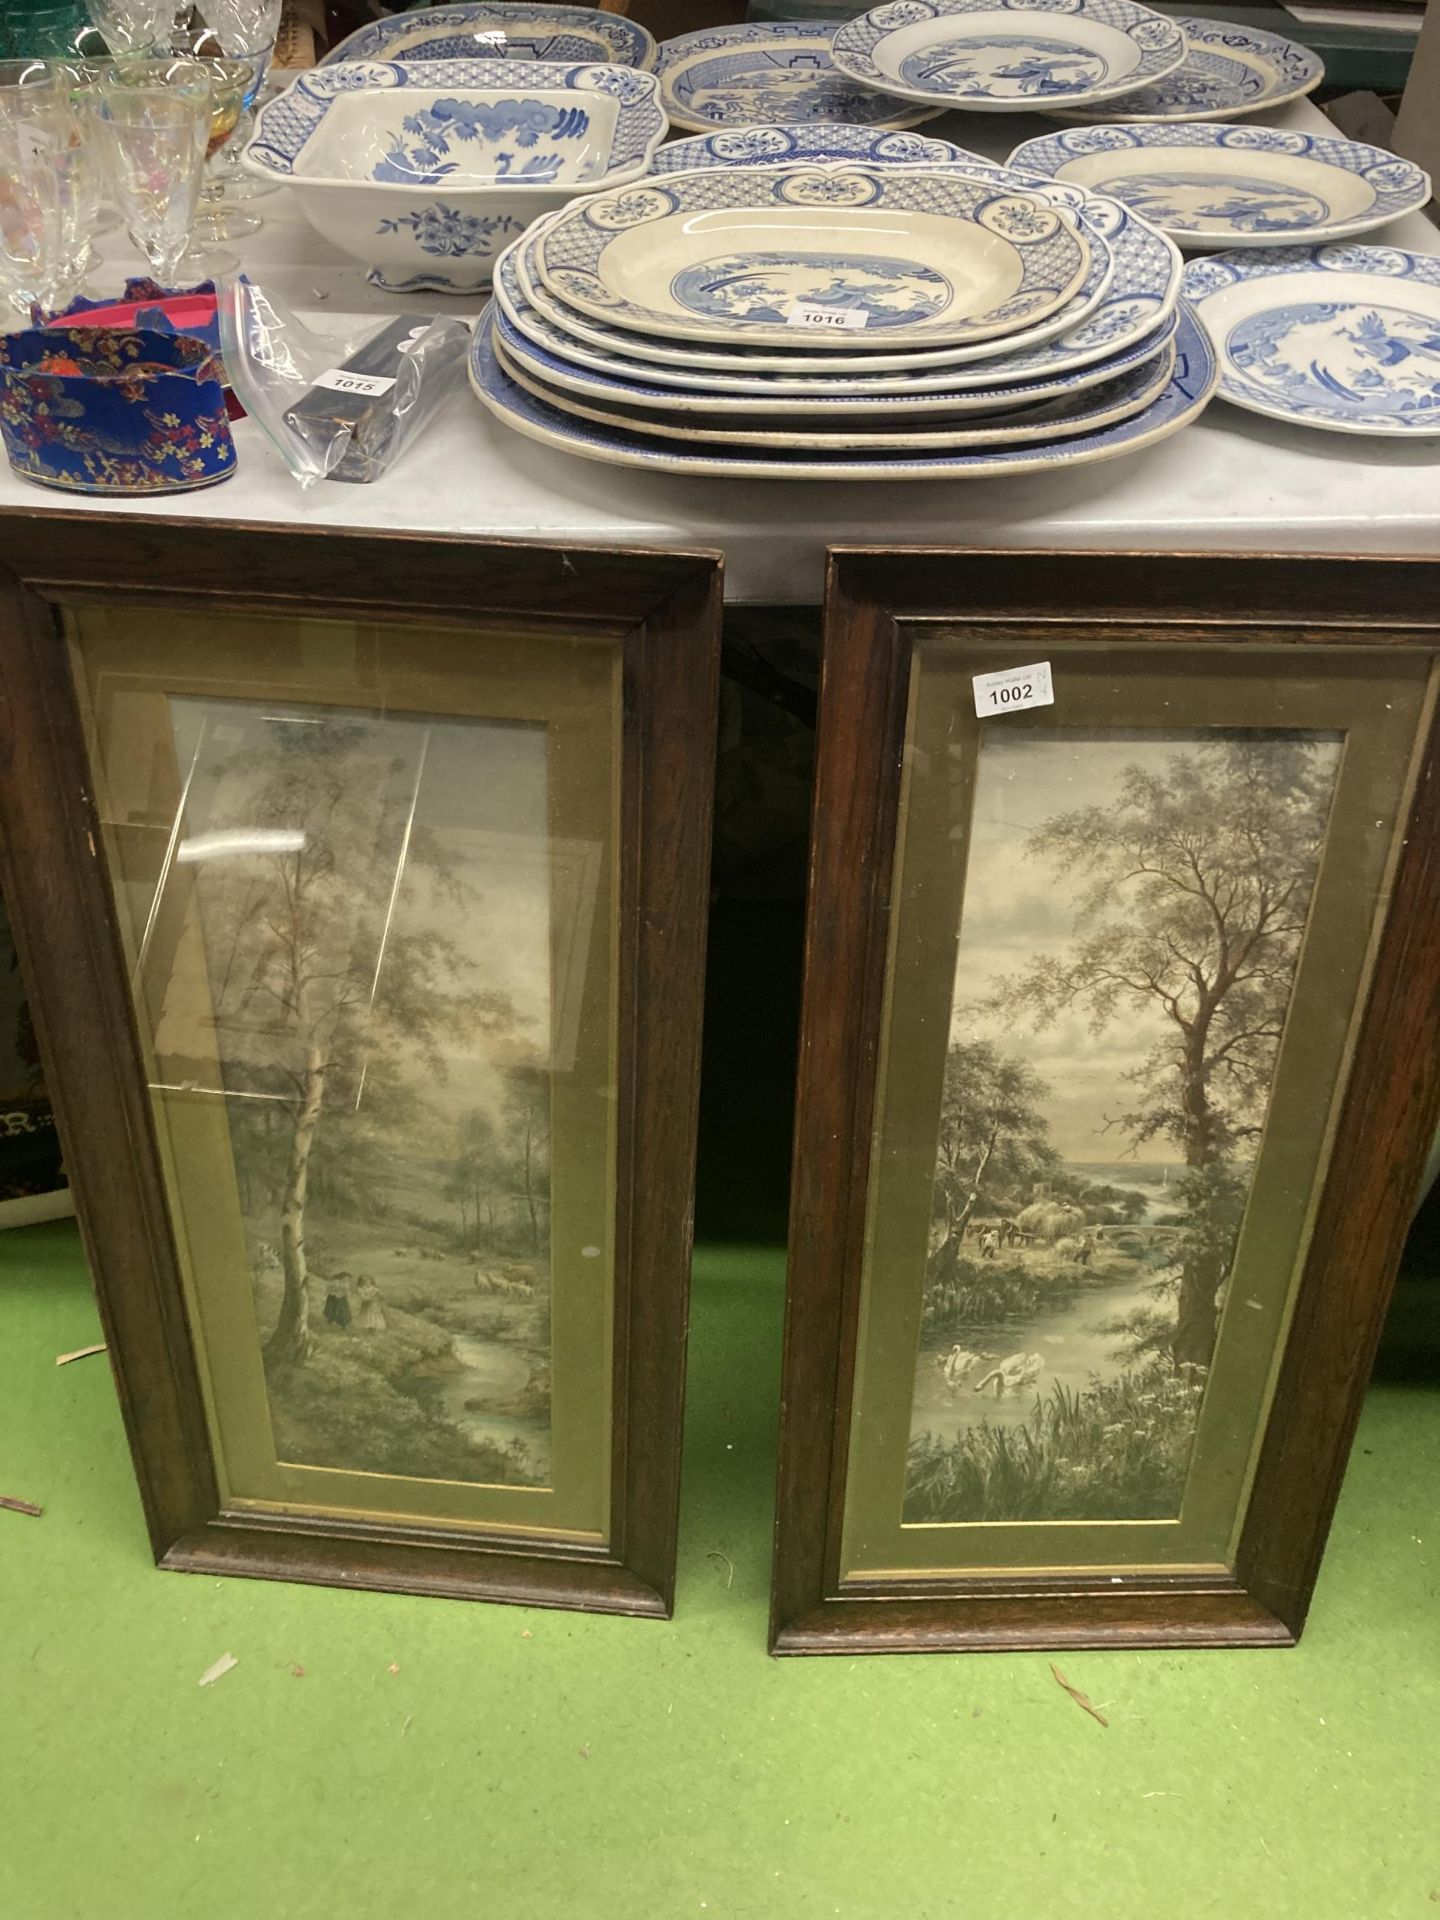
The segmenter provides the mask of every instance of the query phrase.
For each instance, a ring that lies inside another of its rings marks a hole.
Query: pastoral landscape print
[[[907,1524],[1001,1521],[1165,1519],[1178,1516],[1324,840],[1340,749],[1332,736],[1254,731],[1160,738],[1115,732],[1067,735],[1013,727],[983,743],[975,796],[939,1130],[903,1516]]]
[[[147,964],[170,981],[155,1040],[171,1078],[223,1097],[277,1457],[316,1467],[488,1484],[544,1486],[550,1473],[550,1147],[551,915],[545,730],[535,726],[188,699],[171,703],[186,798],[169,886],[189,889],[182,938],[203,951],[203,991],[195,967],[152,952]]]

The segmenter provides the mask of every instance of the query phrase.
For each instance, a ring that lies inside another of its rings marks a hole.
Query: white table
[[[727,597],[753,603],[816,603],[827,544],[986,545],[1038,550],[1089,546],[1420,554],[1440,551],[1440,443],[1408,446],[1284,427],[1214,402],[1200,421],[1152,449],[1068,472],[938,483],[705,480],[605,466],[541,446],[502,426],[468,394],[384,480],[367,486],[328,482],[302,492],[251,421],[236,426],[239,472],[221,486],[164,500],[98,503],[27,484],[0,467],[0,551],[7,537],[4,513],[14,509],[194,518],[203,521],[477,534],[512,540],[584,545],[701,546],[725,551]],[[443,298],[381,296],[364,283],[363,271],[314,234],[284,191],[255,203],[266,225],[242,250],[251,276],[300,309],[307,322],[342,335],[365,314],[434,310]],[[1033,117],[956,116],[933,129],[1000,158],[1041,123]],[[1440,231],[1417,212],[1366,239],[1440,253]],[[1272,115],[1271,124],[1334,132],[1313,105],[1301,103]]]

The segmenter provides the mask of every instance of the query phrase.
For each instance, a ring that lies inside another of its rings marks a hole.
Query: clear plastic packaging
[[[465,381],[471,331],[467,323],[451,317],[412,315],[367,321],[344,336],[323,337],[301,322],[282,301],[246,276],[227,276],[217,287],[222,350],[227,376],[235,394],[281,455],[294,478],[305,488],[324,478],[368,483],[385,475]]]

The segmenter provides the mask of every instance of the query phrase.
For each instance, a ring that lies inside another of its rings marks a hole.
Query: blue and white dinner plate
[[[817,374],[848,391],[885,391],[892,382],[875,383],[877,375],[902,377],[914,391],[938,387],[969,388],[1077,373],[1147,341],[1171,316],[1179,293],[1182,261],[1173,244],[1108,197],[1081,195],[1081,217],[1092,247],[1091,276],[1061,316],[1063,321],[1002,342],[865,355],[779,353],[743,347],[709,348],[646,339],[591,319],[548,293],[534,272],[533,253],[547,222],[538,222],[507,252],[524,296],[553,330],[566,356],[610,372],[615,355],[629,363],[642,360],[657,382],[740,392],[769,390],[769,382],[753,383],[756,375],[782,376],[774,391],[811,392]],[[965,173],[994,183],[1038,183],[1011,170],[966,163]],[[496,282],[504,302],[507,277],[503,259]],[[1072,195],[1076,190],[1042,182],[1038,185]]]
[[[904,418],[928,414],[997,411],[1077,394],[1153,360],[1174,334],[1174,320],[1169,311],[1140,339],[1078,371],[1064,370],[1029,379],[1014,377],[1003,363],[930,372],[853,375],[721,374],[657,367],[580,342],[552,325],[524,296],[514,253],[503,256],[496,273],[497,330],[506,347],[548,382],[577,392],[645,408],[690,407],[759,418],[782,411],[799,415],[860,417],[889,414]]]
[[[656,65],[657,44],[648,30],[623,16],[581,6],[534,4],[529,0],[455,0],[450,4],[398,13],[362,26],[332,48],[319,63],[322,67],[355,60],[501,58],[588,64],[610,62],[651,71]]]
[[[1067,304],[1086,282],[1091,244],[1073,215],[1021,190],[1008,190],[947,170],[854,165],[836,167],[704,169],[599,192],[574,200],[539,232],[533,257],[539,280],[552,295],[608,324],[649,337],[833,350],[974,344],[1048,324],[1062,329]]]
[[[1388,248],[1334,247],[1223,254],[1189,264],[1184,286],[1215,346],[1220,363],[1220,394],[1236,405],[1267,416],[1336,432],[1412,437],[1440,435],[1440,258]]]
[[[1114,195],[1186,247],[1214,249],[1322,242],[1368,231],[1427,203],[1432,186],[1424,170],[1385,150],[1343,139],[1266,128],[1187,123],[1120,124],[1070,129],[1024,142],[1010,155],[1010,165]]]
[[[1309,94],[1323,79],[1324,64],[1316,52],[1276,33],[1216,20],[1182,16],[1175,18],[1189,45],[1183,65],[1147,87],[1100,104],[1056,109],[1057,117],[1126,122],[1232,120],[1273,108]]]
[[[664,438],[701,439],[716,446],[828,452],[843,448],[890,451],[990,447],[1072,437],[1127,418],[1154,402],[1170,381],[1176,356],[1173,339],[1146,364],[1082,393],[993,412],[917,419],[893,416],[878,420],[796,417],[772,404],[767,417],[742,419],[708,405],[708,396],[657,390],[651,395],[666,404],[661,412],[636,408],[627,397],[579,395],[569,386],[549,380],[497,312],[493,345],[506,371],[541,400],[577,417]]]
[[[834,66],[830,51],[833,23],[796,21],[731,25],[683,34],[660,44],[657,67],[662,103],[672,125],[694,131],[744,127],[767,121],[841,120],[881,129],[907,129],[935,116],[940,108],[908,105],[887,92],[857,84]]]
[[[944,165],[959,162],[986,164],[984,157],[941,139],[914,132],[895,131],[823,119],[812,123],[775,123],[728,129],[669,142],[657,153],[647,171],[652,176],[718,167],[831,163],[851,161],[874,165]]]
[[[1179,24],[1129,0],[891,0],[836,29],[832,46],[834,64],[860,84],[882,88],[901,97],[969,111],[1011,112],[1028,107],[1080,106],[1109,99],[1155,83],[1183,64],[1187,42]]]
[[[529,437],[567,452],[608,463],[688,475],[817,480],[940,479],[995,477],[1083,465],[1151,446],[1185,426],[1203,410],[1214,389],[1218,366],[1207,336],[1185,303],[1181,304],[1175,342],[1176,362],[1169,384],[1152,404],[1129,419],[1073,438],[1008,448],[896,453],[864,457],[725,448],[698,440],[682,443],[574,418],[526,391],[504,370],[494,349],[494,305],[487,308],[477,329],[470,361],[470,381],[479,398],[497,418]]]

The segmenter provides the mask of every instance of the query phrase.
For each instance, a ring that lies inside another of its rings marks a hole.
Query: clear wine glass
[[[217,36],[222,50],[229,55],[264,50],[264,58],[253,88],[249,91],[239,127],[213,164],[212,173],[223,180],[224,200],[230,206],[275,192],[278,188],[243,170],[239,157],[254,132],[256,106],[269,89],[270,74],[280,29],[283,0],[202,0],[201,15]]]
[[[138,53],[148,54],[158,46],[168,46],[174,30],[175,9],[174,0],[86,0],[90,15],[112,54]]]
[[[7,305],[27,320],[34,304],[48,311],[67,305],[82,284],[89,247],[84,188],[88,178],[83,133],[58,69],[42,79],[34,75],[34,63],[23,63],[28,71],[16,82],[0,77],[0,294]]]
[[[110,152],[112,191],[122,218],[162,286],[176,285],[189,247],[212,124],[212,77],[205,63],[171,55],[117,61],[102,77],[96,102]]]
[[[203,62],[212,76],[211,130],[207,148],[207,167],[202,185],[200,210],[194,229],[197,239],[207,245],[252,234],[264,223],[259,216],[225,202],[227,174],[222,156],[229,152],[244,112],[260,91],[269,68],[274,42],[247,48],[223,44],[217,29],[206,25],[185,36],[183,47],[177,43],[176,50]]]

